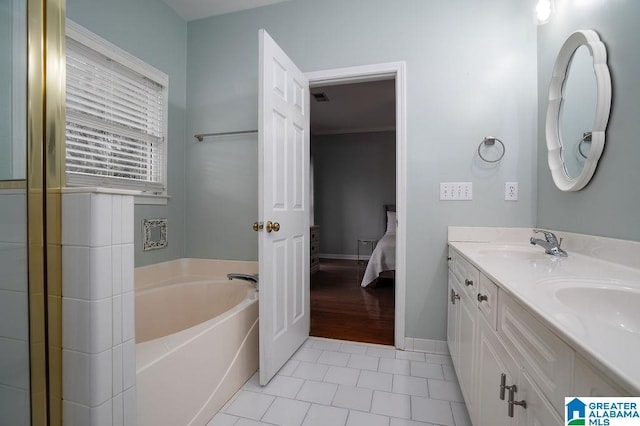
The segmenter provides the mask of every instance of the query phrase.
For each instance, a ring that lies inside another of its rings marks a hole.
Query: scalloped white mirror
[[[607,61],[606,49],[595,30],[579,30],[569,36],[560,50],[555,63],[549,90],[549,101],[546,118],[545,132],[548,151],[548,163],[555,184],[561,191],[576,191],[585,187],[593,176],[604,147],[605,139],[605,132],[609,117],[611,102],[611,81]]]

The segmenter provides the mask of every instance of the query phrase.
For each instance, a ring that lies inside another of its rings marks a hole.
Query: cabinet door
[[[478,310],[475,301],[465,292],[461,297],[459,307],[458,352],[458,368],[457,373],[460,385],[470,416],[473,415],[475,400],[475,379],[474,375],[476,359],[476,330],[478,314]]]
[[[571,394],[574,357],[575,352],[563,341],[531,313],[513,298],[501,292],[499,297],[498,308],[498,334],[509,352],[518,360],[518,364],[531,374],[537,384],[554,406],[558,414],[562,414],[564,410],[564,396]]]
[[[519,401],[526,401],[526,408],[519,406],[514,406],[514,417],[517,419],[516,426],[560,426],[564,424],[563,420],[559,417],[555,409],[543,395],[542,391],[534,384],[531,378],[525,370],[521,370],[518,382],[518,388],[514,400]]]
[[[458,321],[460,301],[455,296],[459,297],[460,290],[455,275],[449,270],[448,289],[448,306],[447,329],[447,340],[451,357],[455,367],[458,368],[458,335],[459,321]]]
[[[478,323],[478,347],[476,377],[477,381],[475,411],[472,421],[475,426],[495,426],[499,425],[509,426],[513,424],[512,419],[508,417],[508,408],[507,401],[509,392],[505,391],[503,400],[500,399],[501,374],[505,374],[505,385],[513,385],[517,377],[514,377],[513,371],[517,372],[515,365],[494,332],[484,318],[479,318]]]

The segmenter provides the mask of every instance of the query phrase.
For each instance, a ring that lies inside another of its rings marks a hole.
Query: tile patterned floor
[[[260,387],[256,373],[206,426],[253,426],[266,425],[299,426],[471,426],[449,356],[412,352],[398,351],[391,347],[315,338],[309,338],[266,387]]]

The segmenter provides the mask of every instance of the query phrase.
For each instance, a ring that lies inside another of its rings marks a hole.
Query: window
[[[155,194],[164,194],[166,190],[166,164],[167,98],[168,76],[74,23],[67,20],[66,47],[66,176],[68,186],[95,186],[137,190]]]

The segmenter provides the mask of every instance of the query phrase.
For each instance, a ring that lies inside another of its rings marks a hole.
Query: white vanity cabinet
[[[475,367],[476,323],[477,310],[472,293],[467,288],[478,282],[477,276],[470,276],[460,269],[454,270],[450,269],[449,276],[448,345],[464,397],[467,402],[467,409],[469,413],[473,412],[474,393]],[[450,265],[456,266],[456,263],[463,259],[457,258],[456,261],[450,261]],[[475,273],[479,274],[476,268]],[[462,284],[466,281],[467,285]]]
[[[495,283],[451,247],[449,253],[449,275],[448,342],[455,369],[473,426],[558,426],[563,424],[564,396],[620,396],[626,394],[559,337],[535,315],[522,305],[499,283]],[[465,280],[473,280],[473,285],[465,285]],[[474,288],[475,296],[468,290]]]

